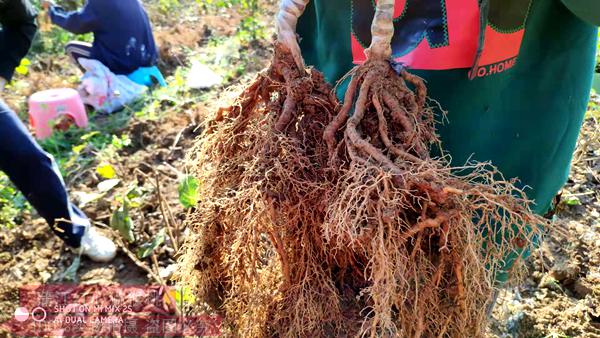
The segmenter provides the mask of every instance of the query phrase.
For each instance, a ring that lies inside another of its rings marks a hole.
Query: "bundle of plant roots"
[[[289,336],[322,335],[324,328],[337,325],[341,320],[337,291],[329,274],[321,227],[325,218],[327,194],[335,188],[326,177],[328,160],[327,148],[322,137],[325,128],[334,116],[337,102],[321,73],[298,64],[286,46],[276,42],[272,63],[241,93],[232,106],[218,111],[208,122],[205,133],[194,150],[191,160],[201,184],[199,195],[201,200],[196,211],[188,221],[198,236],[187,242],[187,253],[183,256],[182,277],[215,309],[225,316],[226,322],[237,335],[245,337],[261,337],[274,334]]]
[[[354,69],[343,104],[338,106],[320,72],[304,69],[296,54],[277,43],[271,66],[243,91],[231,107],[217,111],[195,149],[192,160],[201,183],[201,202],[189,222],[196,234],[188,243],[182,266],[182,275],[213,308],[221,312],[235,335],[256,337],[269,336],[333,336],[474,337],[482,335],[486,321],[485,309],[491,300],[496,275],[505,271],[507,257],[517,258],[531,243],[542,220],[529,212],[526,196],[484,163],[460,168],[451,168],[446,158],[431,158],[429,149],[438,144],[433,110],[426,106],[426,87],[421,79],[390,63],[391,49],[393,0],[379,0],[373,26],[373,41],[367,52],[368,61]]]
[[[426,89],[422,80],[404,70],[398,74],[387,60],[373,57],[354,70],[342,108],[325,132],[332,166],[340,168],[334,198],[330,201],[323,230],[327,251],[341,270],[347,272],[338,283],[355,292],[352,296],[358,297],[364,320],[360,333],[371,336],[430,337],[481,337],[487,322],[486,309],[493,297],[495,276],[506,272],[507,259],[520,256],[539,234],[531,225],[543,224],[542,220],[528,210],[529,201],[511,182],[505,181],[490,165],[474,164],[460,168],[450,168],[447,158],[430,158],[428,148],[440,144],[435,133],[433,111],[425,106]]]

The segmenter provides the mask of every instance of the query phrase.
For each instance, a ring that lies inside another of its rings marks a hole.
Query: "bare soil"
[[[547,234],[546,239],[540,249],[532,255],[529,264],[529,273],[524,284],[516,288],[509,289],[500,294],[499,301],[494,313],[493,337],[600,337],[600,162],[600,131],[598,122],[591,118],[585,121],[568,182],[561,193],[562,203],[558,205],[554,221]],[[564,201],[577,197],[582,202],[578,205],[567,205]]]

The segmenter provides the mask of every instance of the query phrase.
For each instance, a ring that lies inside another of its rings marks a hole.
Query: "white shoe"
[[[93,261],[105,263],[111,261],[116,255],[117,248],[113,241],[96,231],[94,227],[90,226],[85,233],[81,241],[81,252]]]

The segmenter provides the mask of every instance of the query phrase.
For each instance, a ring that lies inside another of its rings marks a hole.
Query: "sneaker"
[[[94,227],[91,227],[87,229],[81,241],[81,252],[92,260],[97,262],[101,262],[105,263],[111,261],[116,255],[117,248],[113,241],[96,231]]]

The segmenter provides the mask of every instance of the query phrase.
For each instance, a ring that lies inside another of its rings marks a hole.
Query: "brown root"
[[[496,274],[502,269],[504,257],[524,251],[513,244],[515,238],[525,239],[528,247],[538,232],[527,225],[543,224],[542,219],[529,212],[529,200],[511,183],[498,178],[493,168],[480,163],[458,170],[468,174],[457,175],[446,160],[430,158],[429,147],[438,144],[433,111],[425,105],[427,91],[422,80],[404,70],[398,76],[385,60],[370,60],[352,71],[353,78],[342,107],[354,107],[344,127],[341,116],[327,127],[325,137],[329,146],[330,158],[347,158],[346,165],[339,168],[335,197],[330,202],[324,226],[324,234],[329,250],[359,268],[364,278],[354,278],[351,288],[361,300],[358,311],[365,314],[360,334],[370,336],[435,337],[477,337],[483,335],[487,319],[481,310],[491,300]],[[347,145],[341,149],[334,148],[343,140]]]
[[[273,335],[286,336],[321,336],[339,329],[342,316],[338,294],[331,277],[320,231],[325,212],[325,199],[332,188],[326,177],[328,151],[322,140],[323,129],[332,119],[337,103],[331,100],[330,87],[326,85],[321,74],[313,70],[298,69],[290,53],[277,43],[271,66],[257,77],[254,82],[244,89],[232,106],[219,110],[208,123],[209,127],[198,143],[190,159],[195,168],[195,174],[202,183],[199,194],[202,198],[195,213],[188,221],[197,236],[187,243],[180,274],[183,281],[195,287],[199,296],[212,301],[210,305],[222,314],[236,335],[254,337]]]
[[[277,44],[271,66],[246,87],[233,105],[217,112],[189,158],[201,183],[199,206],[188,222],[195,235],[187,242],[180,277],[225,318],[235,336],[323,337],[328,336],[477,337],[484,333],[486,318],[482,310],[490,302],[496,274],[505,270],[504,261],[509,255],[518,256],[530,247],[542,219],[530,213],[526,196],[485,164],[472,164],[455,171],[445,158],[431,158],[429,148],[440,144],[435,131],[435,113],[426,103],[427,90],[422,80],[404,70],[398,75],[386,60],[371,60],[355,68],[342,106],[337,104],[321,74],[314,70],[298,69],[290,53]]]

